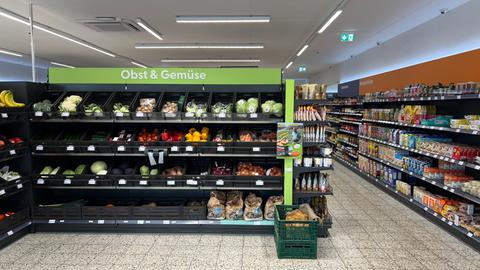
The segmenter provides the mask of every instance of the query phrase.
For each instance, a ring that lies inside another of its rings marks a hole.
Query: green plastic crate
[[[276,245],[277,255],[279,259],[317,259],[317,249],[318,221],[285,221],[286,212],[287,213],[300,207],[297,205],[277,205],[275,211],[274,232],[274,236]]]

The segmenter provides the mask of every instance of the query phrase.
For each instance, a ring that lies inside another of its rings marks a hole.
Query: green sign
[[[343,42],[353,42],[356,38],[356,37],[355,33],[341,33],[340,36],[340,41]]]
[[[277,68],[72,68],[49,68],[49,83],[68,84],[170,84],[204,84],[208,85],[233,84],[251,84],[270,85],[281,84],[281,70]]]

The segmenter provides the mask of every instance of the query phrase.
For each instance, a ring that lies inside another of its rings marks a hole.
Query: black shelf
[[[346,133],[352,135],[358,135],[358,132],[354,132],[342,129],[338,129],[338,132],[341,132]]]
[[[346,144],[353,147],[358,148],[358,145],[356,144],[341,140],[340,141],[337,137],[337,142],[339,142],[343,144]]]
[[[323,146],[327,146],[327,142],[326,141],[324,142],[305,142],[304,140],[303,145],[303,147],[308,147]]]
[[[461,94],[459,95],[453,94],[449,95],[437,95],[418,97],[401,97],[387,98],[383,98],[368,100],[364,100],[363,103],[384,103],[405,102],[419,102],[442,101],[446,101],[465,100],[478,99],[480,98],[480,94]]]
[[[341,148],[337,147],[337,150],[342,152],[355,159],[358,159],[358,155],[356,155],[343,148]]]
[[[295,99],[294,104],[295,108],[296,106],[309,105],[314,105],[327,106],[331,104],[332,103],[328,101],[330,100],[324,99]]]
[[[30,184],[30,179],[27,177],[23,177],[18,179],[6,182],[1,183],[0,186],[0,200],[4,199],[19,193],[25,191],[27,186]]]
[[[391,121],[378,120],[368,119],[362,119],[363,122],[377,123],[396,126],[400,126],[414,128],[429,130],[434,130],[446,132],[457,133],[471,135],[480,135],[480,131],[476,130],[472,130],[458,129],[447,127],[441,127],[431,126],[412,124],[403,123]]]
[[[320,196],[327,195],[333,195],[333,192],[331,187],[330,186],[330,190],[325,192],[315,191],[304,191],[294,190],[293,196],[295,197],[293,198],[308,198]]]
[[[331,167],[294,167],[295,174],[308,173],[324,171],[332,170],[334,169],[333,166]]]
[[[350,116],[356,116],[361,117],[364,115],[361,113],[355,113],[351,112],[353,113],[343,112],[327,112],[327,114],[335,115]]]
[[[305,125],[321,125],[330,126],[329,121],[303,121],[295,120],[295,123],[301,123]]]
[[[413,210],[422,215],[424,215],[431,221],[435,223],[454,235],[458,238],[474,248],[478,251],[480,251],[480,238],[475,236],[462,227],[454,225],[454,223],[448,220],[427,207],[420,204],[410,197],[400,193],[393,187],[374,177],[362,171],[356,166],[342,159],[335,156],[336,161],[348,167],[358,175],[375,185],[388,194]]]
[[[338,121],[341,123],[344,123],[356,125],[360,125],[362,124],[361,122],[351,121],[342,119]]]

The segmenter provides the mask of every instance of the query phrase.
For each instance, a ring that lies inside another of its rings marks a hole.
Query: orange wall
[[[362,95],[366,93],[382,91],[387,91],[393,89],[400,89],[410,84],[417,83],[435,84],[439,82],[447,84],[448,83],[468,82],[473,81],[480,82],[480,49],[471,51],[431,61],[400,69],[372,76],[360,80],[360,94]]]

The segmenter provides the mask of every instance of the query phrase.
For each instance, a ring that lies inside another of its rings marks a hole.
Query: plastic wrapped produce
[[[244,218],[243,217],[243,193],[239,191],[232,191],[227,194],[226,213],[226,219],[232,220],[236,220]]]
[[[225,219],[225,199],[226,201],[225,193],[220,191],[212,191],[210,194],[210,198],[207,204],[207,211],[208,209],[207,219],[211,219],[218,220]]]
[[[264,212],[264,218],[267,220],[274,220],[275,205],[279,205],[283,204],[283,196],[270,196],[267,200],[265,205]]]
[[[261,207],[262,202],[262,198],[261,197],[257,197],[255,194],[251,193],[245,198],[245,202],[244,219],[247,220],[261,220],[263,219],[263,215]]]

